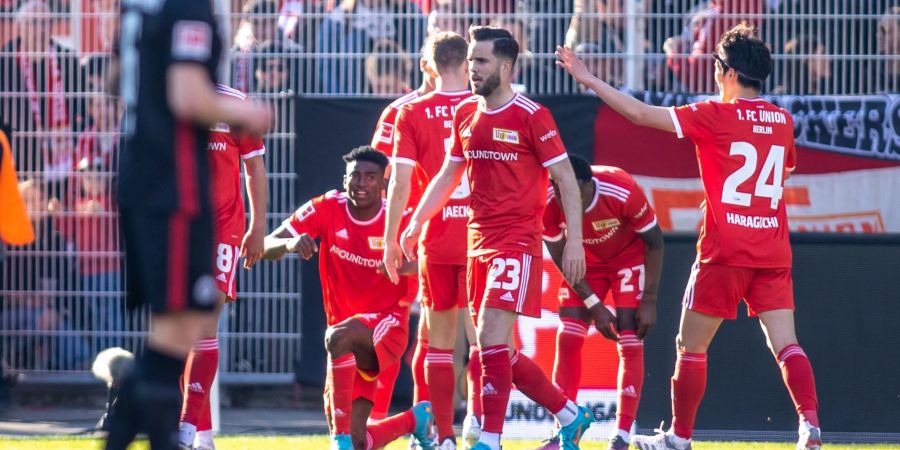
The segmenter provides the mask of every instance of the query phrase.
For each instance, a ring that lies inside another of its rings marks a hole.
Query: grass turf
[[[328,450],[328,441],[326,436],[313,436],[274,437],[270,436],[229,436],[216,438],[216,447],[220,450]],[[101,441],[96,439],[59,437],[53,438],[8,438],[0,437],[0,449],[7,450],[96,450],[102,448]],[[693,446],[694,450],[793,450],[795,445],[787,443],[695,442]],[[825,450],[900,450],[900,445],[877,444],[867,445],[826,445]],[[511,440],[504,442],[504,450],[531,450],[537,447],[537,442]],[[605,442],[583,442],[581,448],[585,450],[606,450]],[[387,450],[406,450],[408,442],[405,438],[387,447]],[[131,446],[129,450],[144,450],[149,448],[144,441]]]

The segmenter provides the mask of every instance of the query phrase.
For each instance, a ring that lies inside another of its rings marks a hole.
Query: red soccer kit
[[[796,164],[793,121],[789,113],[763,99],[738,99],[731,103],[707,101],[669,109],[678,137],[689,137],[694,141],[705,194],[702,228],[697,246],[698,256],[689,280],[684,299],[685,305],[692,310],[719,317],[732,319],[736,317],[737,304],[743,297],[751,315],[774,309],[793,309],[791,268],[792,260],[786,211],[782,200],[784,180]]]
[[[396,122],[399,112],[406,104],[419,98],[418,90],[415,90],[395,100],[383,110],[375,130],[371,144],[372,147],[391,158],[394,151],[394,144],[396,137]],[[414,209],[420,200],[429,181],[420,179],[418,173],[414,172],[410,181],[411,185],[410,196],[408,202],[409,207]],[[392,160],[392,165],[396,162]]]
[[[542,243],[541,238],[542,222],[549,179],[547,167],[568,158],[551,113],[546,108],[517,93],[505,106],[492,110],[487,109],[481,97],[473,97],[459,104],[453,123],[453,145],[450,156],[452,160],[466,162],[471,194],[468,227],[468,291],[473,313],[477,314],[482,304],[534,317],[540,317]]]
[[[236,276],[241,243],[246,227],[243,199],[241,194],[240,171],[241,161],[266,154],[262,138],[232,132],[227,124],[217,124],[211,130],[207,147],[209,155],[212,203],[214,213],[217,244],[215,257],[216,265],[215,275],[218,289],[227,294],[229,299],[236,299]],[[246,95],[225,85],[217,85],[217,93],[246,100]]]
[[[583,243],[587,264],[586,281],[599,298],[604,299],[608,291],[612,290],[615,306],[621,308],[636,308],[642,297],[645,277],[644,262],[644,242],[638,235],[653,228],[657,223],[656,215],[641,188],[629,174],[620,168],[608,166],[594,166],[592,170],[595,195],[583,215]],[[557,241],[563,238],[565,218],[559,199],[551,191],[543,218],[544,240]],[[560,307],[583,307],[583,302],[564,280],[560,296]]]
[[[385,369],[398,362],[406,347],[408,327],[407,319],[410,304],[403,300],[407,293],[407,283],[394,284],[385,276],[376,271],[383,257],[386,201],[382,200],[382,208],[376,217],[366,222],[357,221],[349,214],[347,194],[336,191],[332,191],[309,201],[292,214],[284,223],[293,236],[308,235],[319,240],[319,269],[323,292],[325,311],[328,325],[332,326],[349,319],[358,320],[375,330],[373,338],[380,369]],[[369,383],[361,395],[371,400],[376,383]],[[365,381],[372,381],[376,374],[363,374]],[[401,224],[402,228],[406,226],[409,216],[405,215]]]
[[[469,191],[468,180],[463,180],[442,209],[441,214],[434,217],[425,224],[419,250],[419,274],[423,304],[441,312],[455,306],[465,306],[466,298],[464,288],[466,257],[466,222],[468,217]],[[425,187],[439,171],[452,144],[452,119],[459,103],[472,95],[469,90],[455,92],[433,92],[404,105],[397,116],[394,132],[394,150],[392,159],[395,164],[406,164],[414,167],[413,179],[421,182]]]

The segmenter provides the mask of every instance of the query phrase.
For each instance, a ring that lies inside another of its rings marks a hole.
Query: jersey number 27
[[[776,209],[783,193],[784,157],[785,147],[778,145],[773,145],[770,149],[759,173],[755,174],[758,157],[758,151],[753,145],[747,142],[735,142],[731,144],[729,155],[733,156],[738,155],[744,157],[744,163],[740,168],[727,177],[724,183],[721,200],[723,203],[741,206],[750,206],[753,195],[769,198],[771,209]],[[756,174],[755,188],[753,194],[739,191],[738,187]],[[767,183],[772,177],[772,184]]]

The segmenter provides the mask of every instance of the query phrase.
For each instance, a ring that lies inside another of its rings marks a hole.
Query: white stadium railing
[[[713,92],[711,56],[719,32],[743,20],[757,26],[775,54],[775,68],[765,90],[790,94],[867,94],[898,91],[900,75],[900,9],[893,0],[425,0],[300,1],[296,0],[219,0],[222,28],[230,51],[221,78],[276,110],[276,126],[266,138],[270,194],[268,229],[272,229],[304,199],[295,198],[297,182],[294,94],[325,96],[396,96],[419,85],[418,54],[424,38],[438,29],[464,32],[471,24],[493,24],[509,28],[523,45],[516,82],[529,95],[581,93],[581,89],[554,65],[554,46],[564,43],[576,48],[596,74],[622,88],[679,92]],[[147,313],[128,315],[124,308],[124,285],[120,270],[122,255],[112,198],[121,108],[117,100],[103,93],[117,22],[117,0],[62,2],[0,1],[0,121],[11,125],[14,156],[29,208],[42,229],[39,246],[4,249],[0,268],[0,341],[4,366],[39,379],[70,381],[87,379],[89,363],[98,350],[115,345],[139,349],[147,326]],[[239,273],[239,302],[228,307],[220,324],[221,370],[223,382],[288,382],[300,348],[299,261],[290,258]]]

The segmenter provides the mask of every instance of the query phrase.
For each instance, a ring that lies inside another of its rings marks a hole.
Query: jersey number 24
[[[759,173],[755,174],[758,157],[758,151],[753,145],[747,142],[735,142],[731,144],[729,155],[733,156],[737,155],[745,158],[742,166],[726,178],[724,185],[721,199],[722,203],[748,207],[751,203],[753,195],[769,198],[771,209],[776,209],[783,194],[784,157],[785,147],[778,145],[773,145],[770,149]],[[738,187],[756,174],[755,188],[753,193],[739,191]],[[767,183],[772,177],[772,184]]]

